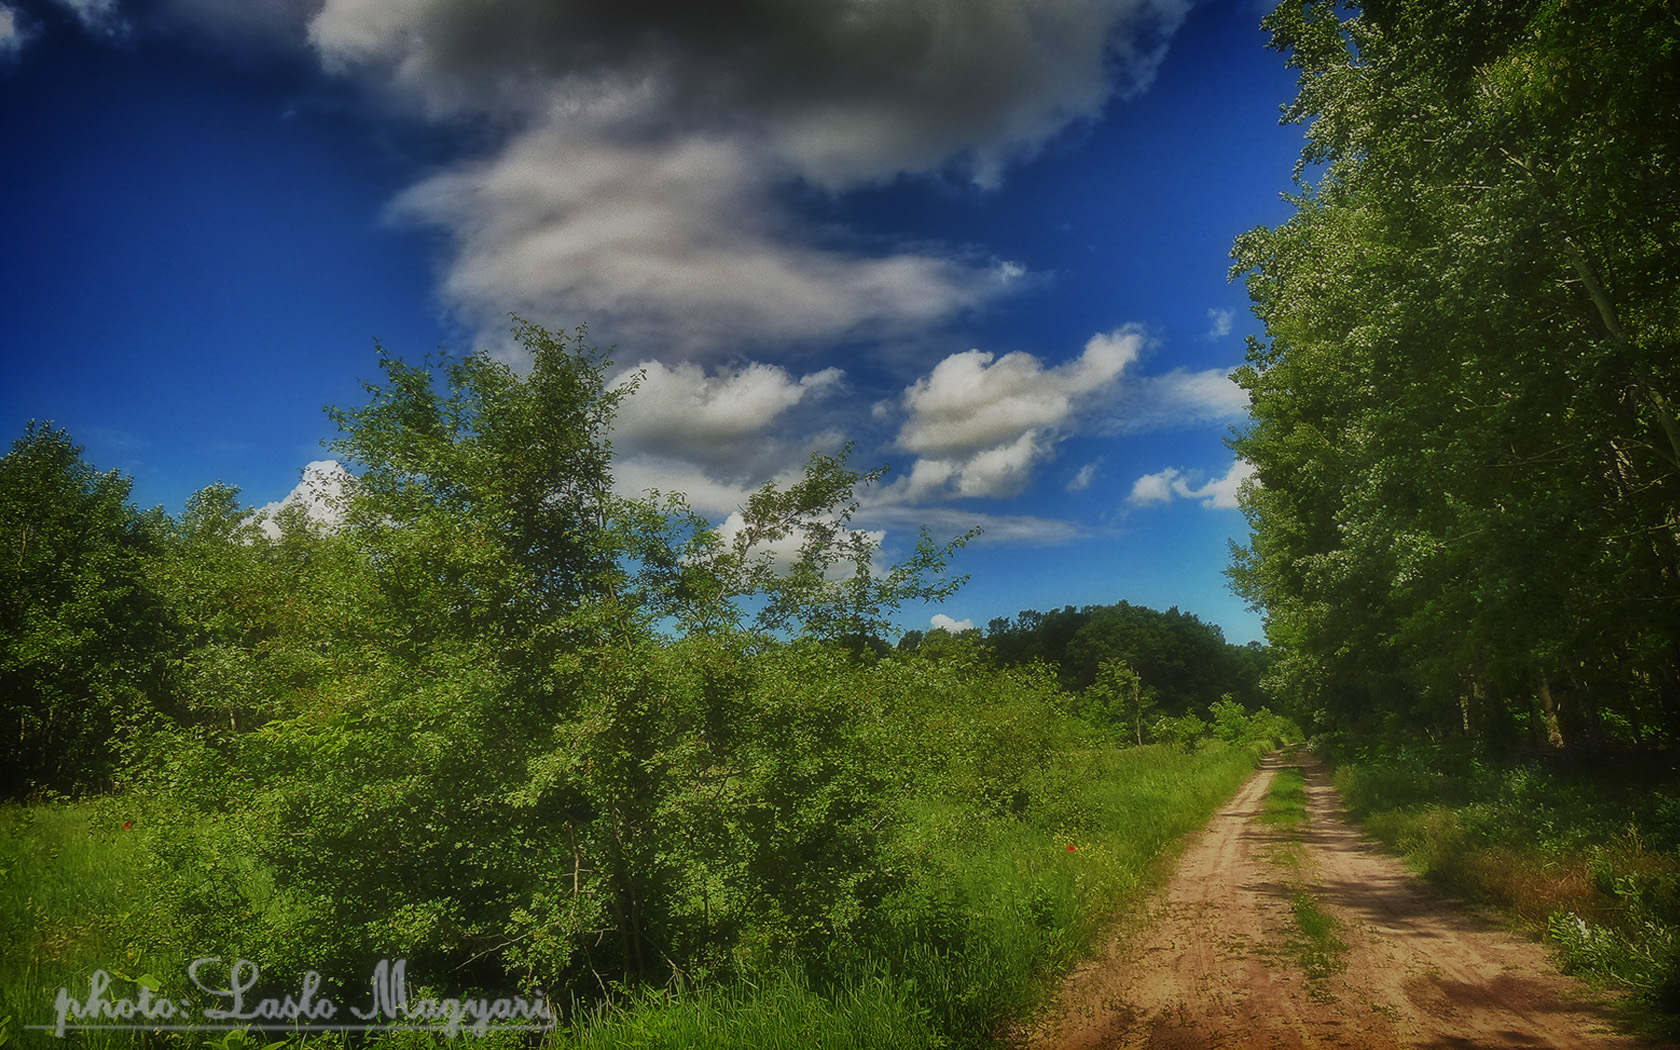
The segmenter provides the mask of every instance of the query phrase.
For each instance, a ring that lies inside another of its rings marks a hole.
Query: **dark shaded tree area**
[[[1384,0],[1359,7],[1317,0],[1282,4],[1264,23],[1302,79],[1286,120],[1307,123],[1308,138],[1289,222],[1244,233],[1232,252],[1266,330],[1235,377],[1253,396],[1252,422],[1231,444],[1259,473],[1244,503],[1253,531],[1230,573],[1239,591],[1266,612],[1268,639],[1279,653],[1271,688],[1316,713],[1319,729],[1547,747],[1672,741],[1680,724],[1680,306],[1680,23],[1665,0]]]
[[[1104,663],[1125,664],[1153,692],[1163,714],[1178,715],[1204,710],[1228,694],[1253,711],[1265,702],[1260,683],[1267,656],[1258,644],[1236,646],[1226,642],[1220,629],[1174,607],[1165,612],[1121,602],[1106,606],[1067,607],[1043,613],[1027,609],[1012,619],[1000,617],[989,622],[983,642],[1001,666],[1021,666],[1038,660],[1054,668],[1065,689],[1083,691],[1095,684]]]
[[[160,511],[144,515],[128,502],[131,483],[117,472],[98,473],[81,459],[82,449],[62,430],[32,421],[0,463],[0,718],[0,747],[9,757],[0,767],[0,797],[17,797],[31,790],[69,794],[107,787],[121,747],[173,707],[170,659],[179,649],[178,624],[160,586],[154,564],[169,542],[168,523]]]

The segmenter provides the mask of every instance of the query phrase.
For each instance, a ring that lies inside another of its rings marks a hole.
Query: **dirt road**
[[[1431,892],[1392,858],[1379,853],[1344,820],[1336,794],[1310,756],[1273,757],[1188,847],[1169,886],[1150,906],[1141,926],[1117,935],[1102,956],[1078,969],[1066,982],[1058,1006],[1030,1032],[1026,1044],[1036,1050],[1097,1050],[1101,1048],[1447,1048],[1563,1048],[1631,1050],[1649,1045],[1611,1034],[1606,1012],[1592,1005],[1579,984],[1556,973],[1541,946],[1514,936]],[[1284,830],[1255,821],[1273,776],[1285,765],[1300,765],[1306,774],[1310,818],[1304,829]],[[1309,907],[1334,920],[1331,936],[1346,949],[1314,955],[1296,914],[1304,895]]]

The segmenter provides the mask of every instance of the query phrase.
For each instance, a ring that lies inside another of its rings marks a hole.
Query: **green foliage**
[[[1157,741],[1187,749],[1192,747],[1207,735],[1210,728],[1209,723],[1193,713],[1174,718],[1166,717],[1158,719],[1151,732]]]
[[[1065,687],[1082,691],[1097,681],[1099,669],[1106,661],[1120,661],[1132,669],[1169,713],[1182,714],[1205,707],[1229,691],[1256,708],[1264,701],[1258,686],[1267,657],[1259,645],[1237,646],[1226,643],[1219,628],[1175,608],[1163,612],[1122,602],[1109,606],[1068,607],[1047,613],[1027,610],[1010,619],[1001,617],[989,623],[984,641],[1002,665],[1019,665],[1040,661],[1056,668]]]
[[[155,857],[178,873],[167,890],[193,944],[220,956],[235,947],[282,970],[330,967],[355,973],[380,956],[403,954],[419,968],[474,960],[465,973],[484,982],[540,980],[590,998],[611,985],[729,977],[790,953],[843,944],[896,882],[881,854],[901,818],[907,772],[892,752],[894,727],[851,643],[879,636],[899,602],[949,594],[944,563],[964,539],[939,547],[925,535],[906,561],[883,566],[873,539],[849,527],[855,488],[876,478],[846,469],[844,456],[816,456],[797,483],[756,493],[729,541],[674,500],[613,495],[607,429],[626,388],[606,388],[606,360],[582,339],[519,326],[533,365],[526,376],[483,356],[410,365],[384,354],[364,408],[332,410],[344,433],[335,447],[358,467],[337,527],[321,528],[292,513],[271,541],[241,518],[235,490],[215,486],[196,497],[176,534],[166,577],[191,639],[185,718],[138,753],[132,780],[148,799]],[[1011,775],[988,758],[980,775],[1007,784]],[[741,625],[740,601],[758,604],[753,630]],[[797,539],[791,563],[777,562],[771,549]]]
[[[891,745],[875,755],[899,789],[877,783],[872,803],[891,802],[875,861],[889,888],[848,923],[826,918],[834,935],[738,953],[734,980],[717,971],[621,991],[570,1015],[556,1045],[757,1046],[765,1045],[904,1046],[985,1045],[1003,1018],[1023,1015],[1045,979],[1088,949],[1115,909],[1134,899],[1162,848],[1204,821],[1253,768],[1261,750],[1213,745],[1192,756],[1171,748],[1104,748],[1080,722],[1056,711],[1057,689],[1044,676],[1015,677],[913,660],[861,668],[833,649],[789,648],[781,667],[792,674],[824,669],[843,682],[805,687],[813,693],[873,707],[891,721]],[[116,813],[75,812],[48,834],[49,809],[7,825],[0,845],[10,892],[39,902],[3,913],[29,922],[7,927],[4,957],[23,961],[56,944],[69,964],[7,985],[7,1009],[36,1024],[58,983],[83,983],[90,968],[123,959],[125,973],[161,975],[166,993],[180,982],[185,960],[207,951],[262,959],[265,972],[284,973],[285,940],[260,931],[294,931],[294,959],[312,950],[334,954],[333,921],[357,914],[336,898],[304,917],[268,864],[240,866],[265,844],[232,821],[203,819],[172,828],[148,811],[136,831],[88,834],[90,819],[109,829]],[[367,856],[364,868],[339,867],[346,897],[374,889],[369,870],[412,844],[372,798],[355,809]],[[400,954],[433,942],[416,909],[437,889],[403,883],[385,887],[386,900],[411,918],[407,929],[391,924],[385,946]],[[1039,761],[1005,768],[983,734],[953,735],[969,717],[1016,726],[1015,746],[1031,746]],[[477,945],[468,939],[452,956],[410,968],[495,988],[521,967],[494,976],[466,965]],[[730,881],[725,862],[752,839],[696,844],[692,857],[712,860],[718,905],[749,884]],[[1019,812],[974,802],[974,783],[1028,783],[1031,799]],[[66,851],[65,832],[89,846],[62,867],[20,866],[6,849],[43,857]],[[799,879],[828,862],[819,854],[773,857]],[[319,955],[308,964],[332,977],[367,971]],[[260,824],[263,834],[307,833],[334,849],[326,831]],[[474,879],[473,853],[457,851],[468,863],[449,870],[447,883]],[[945,711],[939,695],[956,696],[961,709],[942,722],[925,721]],[[764,914],[783,932],[797,907]],[[498,845],[492,828],[466,846],[486,850]],[[310,804],[332,805],[328,791],[311,792]],[[688,825],[658,843],[677,848]],[[576,868],[561,868],[557,882],[566,890]],[[226,912],[222,925],[205,925],[207,912]],[[144,884],[144,908],[135,909],[134,887]],[[418,865],[390,877],[423,878]],[[320,822],[330,830],[341,817],[323,812]],[[795,729],[802,720],[790,709],[783,724]],[[809,754],[780,742],[779,755]],[[408,1045],[394,1034],[374,1045]],[[831,808],[822,822],[846,821]],[[743,935],[737,945],[766,943]]]
[[[89,723],[122,790],[97,815],[101,828],[140,827],[130,838],[92,841],[121,879],[87,879],[93,897],[72,905],[35,860],[9,867],[54,886],[23,908],[37,932],[7,926],[7,948],[37,959],[60,941],[77,946],[47,968],[10,976],[0,1015],[35,1016],[43,982],[76,983],[120,946],[127,973],[171,987],[187,958],[255,959],[277,981],[312,969],[344,983],[388,957],[468,991],[541,989],[570,1008],[560,1045],[618,1040],[650,1045],[978,1045],[1030,1006],[1042,981],[1085,949],[1105,916],[1134,893],[1161,849],[1204,819],[1254,764],[1266,727],[1240,713],[1241,731],[1196,747],[1110,747],[1115,718],[1135,745],[1151,730],[1153,686],[1108,657],[1081,706],[1044,663],[1004,664],[979,636],[936,632],[894,652],[883,641],[902,602],[943,598],[960,583],[945,568],[968,536],[940,545],[924,533],[905,559],[889,565],[873,537],[852,527],[858,491],[881,474],[850,469],[846,454],[813,457],[801,479],[754,494],[728,536],[688,511],[680,497],[615,495],[607,433],[624,388],[608,389],[605,358],[575,336],[519,327],[532,367],[524,375],[483,356],[410,365],[384,354],[364,407],[332,410],[343,431],[335,448],[357,468],[331,525],[289,509],[262,527],[225,484],[195,494],[179,521],[140,521],[121,503],[127,484],[86,471],[63,435],[29,436],[58,497],[83,493],[139,540],[109,544],[107,566],[137,567],[157,622],[139,620],[163,678],[111,709],[148,712],[142,731]],[[107,649],[84,655],[89,681],[133,673]],[[1162,620],[1216,646],[1218,632],[1173,612]],[[37,603],[61,621],[77,608],[73,593]],[[36,850],[27,828],[4,840]],[[143,909],[119,899],[144,884]],[[108,572],[83,589],[119,587]]]
[[[1144,726],[1155,710],[1154,691],[1145,689],[1141,677],[1121,660],[1105,660],[1099,665],[1093,683],[1085,690],[1080,702],[1080,712],[1088,719],[1099,725],[1111,726],[1132,737],[1138,747],[1144,744]]]
[[[1240,592],[1266,611],[1268,637],[1281,655],[1269,678],[1275,695],[1299,697],[1324,729],[1430,737],[1467,732],[1498,744],[1669,737],[1680,713],[1680,620],[1673,616],[1680,431],[1670,394],[1679,382],[1680,301],[1673,294],[1680,202],[1673,171],[1680,144],[1675,122],[1649,119],[1680,95],[1672,13],[1655,0],[1383,2],[1346,15],[1346,4],[1283,3],[1264,22],[1302,81],[1286,119],[1308,124],[1308,144],[1290,221],[1242,235],[1232,251],[1267,333],[1234,378],[1251,392],[1253,421],[1231,444],[1259,473],[1243,502],[1254,529],[1230,571]]]
[[[0,694],[0,738],[7,740],[8,759],[0,769],[0,797],[16,798],[33,793],[80,793],[107,788],[119,761],[118,748],[164,716],[172,705],[169,659],[176,645],[174,622],[153,578],[150,562],[163,543],[161,514],[144,515],[127,502],[131,483],[117,472],[96,473],[64,431],[32,422],[0,462]]]

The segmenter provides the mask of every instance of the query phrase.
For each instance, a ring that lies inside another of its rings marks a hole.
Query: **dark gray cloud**
[[[579,100],[659,84],[658,114],[648,114],[642,133],[669,134],[677,127],[744,130],[763,135],[802,175],[835,186],[965,162],[980,179],[991,179],[1010,157],[1035,148],[1071,121],[1096,114],[1111,93],[1148,83],[1166,38],[1186,13],[1187,0],[731,0],[704,3],[655,0],[329,0],[313,21],[312,37],[326,59],[342,68],[374,67],[437,113],[540,114],[556,92]]]
[[[922,248],[873,254],[837,249],[787,210],[780,191],[793,181],[839,190],[912,173],[957,170],[982,185],[996,183],[1010,162],[1030,154],[1073,121],[1095,117],[1111,94],[1145,84],[1189,0],[729,0],[723,3],[582,0],[327,0],[310,23],[310,39],[328,68],[366,79],[389,97],[431,118],[502,129],[498,147],[434,175],[403,196],[395,214],[447,230],[455,245],[443,284],[450,304],[491,331],[512,311],[543,320],[590,319],[643,352],[667,358],[912,330],[986,303],[1021,278],[1019,266]]]

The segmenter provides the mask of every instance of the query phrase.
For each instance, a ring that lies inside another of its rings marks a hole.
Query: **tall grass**
[[[1493,760],[1477,754],[1440,748],[1412,748],[1401,751],[1368,753],[1338,764],[1333,779],[1350,811],[1374,837],[1402,855],[1426,878],[1461,897],[1502,908],[1551,944],[1564,967],[1607,989],[1628,993],[1631,1020],[1652,1033],[1670,1039],[1680,1036],[1680,775],[1666,756],[1624,755],[1608,760]]]
[[[0,806],[0,1021],[10,1018],[8,1046],[60,1045],[48,1035],[26,1027],[50,1023],[57,990],[63,986],[82,997],[95,970],[102,969],[114,976],[113,995],[137,994],[133,979],[182,972],[181,959],[173,952],[169,918],[152,894],[153,880],[142,840],[145,830],[125,827],[122,815],[109,805]],[[133,1045],[131,1034],[90,1032],[82,1035],[78,1045],[93,1048]]]
[[[1098,748],[1063,755],[1038,777],[1033,803],[1021,813],[1000,813],[949,798],[924,797],[910,815],[897,859],[913,871],[865,940],[837,947],[827,958],[791,960],[729,985],[634,991],[578,1012],[544,1042],[553,1050],[616,1047],[954,1047],[987,1045],[1043,998],[1058,973],[1092,947],[1098,932],[1150,882],[1157,862],[1184,834],[1199,827],[1252,771],[1270,742],[1207,742],[1193,752],[1169,746]],[[12,1016],[10,1046],[64,1046],[48,1034],[21,1027],[51,1023],[53,999],[60,985],[84,992],[95,968],[133,979],[155,974],[170,986],[185,982],[176,923],[165,902],[180,900],[146,859],[145,827],[122,829],[122,814],[109,804],[8,807],[0,815],[0,1019]],[[81,1032],[75,1045],[96,1048],[134,1045],[133,1033]],[[156,1046],[212,1045],[205,1033],[171,1033],[146,1039]],[[418,1046],[427,1039],[393,1032],[364,1043],[376,1046]],[[342,1037],[317,1035],[293,1043],[339,1045]],[[136,986],[118,983],[115,992],[133,996]]]
[[[820,985],[796,968],[768,983],[635,1000],[595,1014],[554,1041],[560,1047],[933,1047],[989,1045],[1045,996],[1055,976],[1092,947],[1097,935],[1151,881],[1162,855],[1188,832],[1202,826],[1253,770],[1270,743],[1234,745],[1210,742],[1194,753],[1159,746],[1067,756],[1056,801],[1021,818],[992,818],[991,834],[975,835],[974,812],[952,804],[926,806],[914,824],[925,876],[895,903],[865,956],[836,961]]]

